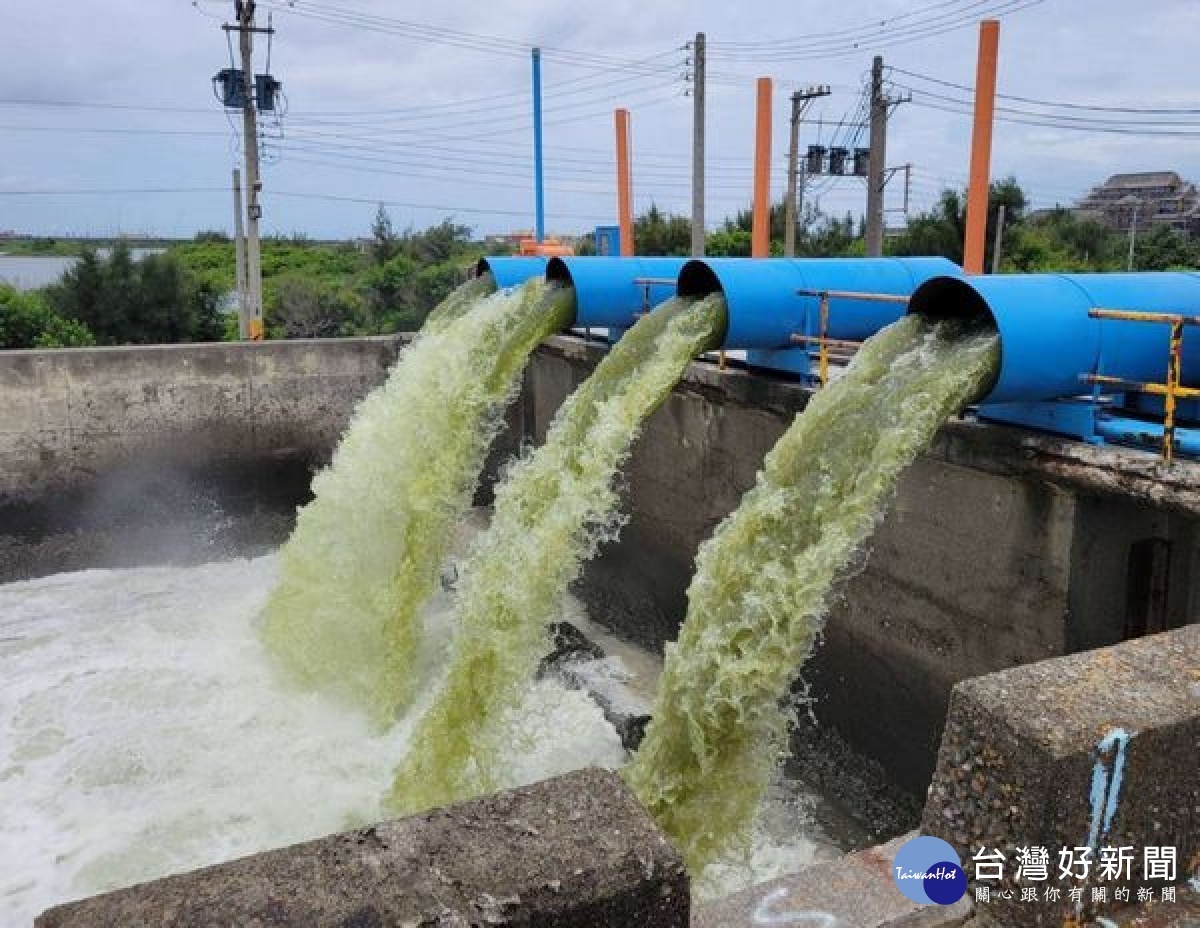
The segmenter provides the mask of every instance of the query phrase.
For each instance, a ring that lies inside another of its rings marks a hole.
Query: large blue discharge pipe
[[[923,283],[912,295],[908,311],[934,317],[989,317],[999,332],[1002,356],[997,378],[981,401],[995,403],[1049,400],[1089,394],[1093,388],[1082,377],[1096,374],[1139,382],[1165,382],[1169,355],[1169,325],[1161,323],[1094,318],[1088,314],[1093,308],[1200,315],[1200,273],[1149,273],[1004,275],[969,277],[936,277]],[[1182,377],[1184,385],[1200,385],[1200,336],[1183,340]]]
[[[723,343],[723,348],[761,350],[790,348],[794,334],[816,335],[819,331],[819,298],[799,295],[798,291],[833,291],[908,296],[923,282],[936,276],[962,274],[958,266],[943,258],[905,258],[754,259],[746,258],[719,258],[687,261],[678,278],[678,295],[702,297],[718,291],[724,294],[728,309],[728,326]],[[851,342],[865,339],[905,314],[903,304],[848,298],[830,298],[827,337]]]
[[[630,328],[641,313],[675,295],[677,275],[687,259],[666,257],[597,257],[554,257],[546,265],[546,279],[573,287],[576,301],[575,327],[623,330]]]

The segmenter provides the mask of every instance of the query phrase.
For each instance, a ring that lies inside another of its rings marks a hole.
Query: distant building
[[[1166,225],[1185,233],[1200,236],[1200,196],[1195,185],[1185,181],[1174,171],[1114,174],[1080,201],[1074,212],[1082,218],[1093,219],[1119,231],[1128,231],[1135,219],[1140,227],[1151,223]]]

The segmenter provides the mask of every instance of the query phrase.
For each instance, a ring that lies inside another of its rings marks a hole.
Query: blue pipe
[[[733,349],[769,350],[792,347],[791,335],[819,333],[819,298],[798,295],[797,290],[837,290],[909,296],[920,283],[935,276],[961,274],[958,267],[944,258],[902,258],[762,259],[722,258],[687,261],[678,278],[678,295],[700,297],[722,291],[727,301],[729,322],[722,347]],[[863,340],[904,315],[904,305],[849,299],[830,299],[828,336],[845,340]]]
[[[1084,375],[1099,374],[1135,381],[1164,382],[1168,362],[1169,328],[1167,324],[1091,318],[1088,314],[1092,308],[1153,311],[1200,315],[1200,273],[1149,273],[1002,275],[965,278],[937,277],[921,285],[912,296],[908,311],[937,318],[981,316],[992,319],[1001,338],[1001,363],[997,378],[982,401],[992,403],[1050,400],[1092,393],[1092,388],[1081,379]],[[1186,386],[1200,384],[1200,332],[1184,337],[1183,380]]]
[[[574,287],[577,314],[573,326],[585,328],[629,329],[648,306],[653,307],[676,294],[675,281],[687,258],[647,257],[554,257],[546,266],[546,279]],[[647,301],[647,285],[638,284],[637,280],[654,280],[663,282],[650,284]]]
[[[476,275],[491,273],[496,282],[498,288],[503,289],[520,285],[529,279],[544,275],[548,258],[539,256],[501,256],[480,258],[476,266]]]
[[[535,233],[537,242],[542,243],[545,238],[545,224],[543,158],[542,94],[541,83],[541,56],[539,48],[533,48],[532,53],[533,112],[535,179]]]
[[[1151,448],[1156,450],[1162,447],[1164,427],[1161,423],[1154,423],[1128,417],[1119,417],[1103,414],[1097,417],[1095,428],[1097,434],[1117,443]],[[1200,454],[1200,429],[1190,428],[1176,428],[1174,434],[1174,447],[1176,452],[1195,456]]]

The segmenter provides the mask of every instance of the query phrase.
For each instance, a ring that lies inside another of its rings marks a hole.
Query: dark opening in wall
[[[1130,547],[1128,558],[1126,616],[1123,638],[1128,639],[1165,631],[1169,627],[1168,610],[1171,552],[1172,542],[1162,538],[1151,538],[1134,542]]]

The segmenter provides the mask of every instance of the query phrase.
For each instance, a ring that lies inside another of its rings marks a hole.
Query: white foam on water
[[[412,729],[413,714],[386,733],[372,728],[365,713],[331,697],[299,691],[274,671],[257,634],[256,619],[277,569],[275,556],[192,567],[89,571],[0,586],[0,887],[0,925],[27,925],[42,909],[60,902],[334,832],[384,817],[380,802]],[[531,688],[521,708],[513,713],[514,740],[507,752],[504,786],[517,785],[589,765],[618,766],[625,757],[615,733],[587,696],[546,680]],[[422,661],[423,690],[433,690],[446,637],[449,595],[436,597],[426,615],[428,642]]]

